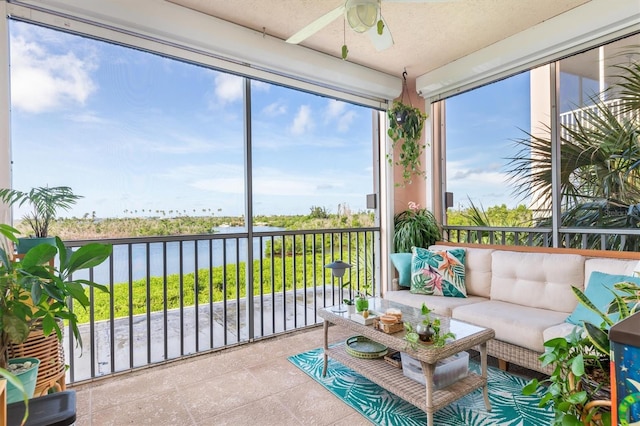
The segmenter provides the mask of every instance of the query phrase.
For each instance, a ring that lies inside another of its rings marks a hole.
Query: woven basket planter
[[[48,336],[45,336],[41,328],[37,328],[31,332],[28,338],[24,343],[15,345],[10,345],[8,353],[10,358],[18,358],[31,357],[40,359],[40,364],[34,397],[41,396],[47,394],[49,390],[53,388],[57,391],[65,390],[65,375],[66,369],[64,355],[64,348],[61,341],[57,337],[55,331]]]

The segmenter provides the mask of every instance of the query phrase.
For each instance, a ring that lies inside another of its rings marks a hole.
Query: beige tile
[[[247,370],[239,370],[228,374],[218,376],[210,380],[196,383],[192,386],[180,386],[179,391],[182,399],[189,412],[196,421],[200,422],[206,419],[218,416],[229,411],[256,401],[270,395],[269,387],[260,382]]]
[[[307,383],[310,379],[307,375],[295,366],[285,358],[272,360],[262,364],[251,367],[247,369],[255,378],[258,381],[272,394],[285,390],[303,383]]]
[[[170,392],[160,393],[131,401],[121,400],[118,405],[95,411],[92,413],[91,420],[93,425],[108,426],[131,425],[144,425],[165,426],[182,425],[186,426],[195,424],[182,401],[182,395],[174,391]]]
[[[214,417],[203,419],[197,425],[212,425],[221,426],[225,425],[234,426],[242,425],[279,426],[293,426],[303,424],[291,414],[287,407],[279,402],[277,398],[273,397],[268,397],[226,412]]]
[[[329,425],[355,412],[354,410],[313,380],[309,382],[286,390],[277,394],[275,397],[279,400],[281,404],[286,405],[300,422],[305,425]]]
[[[108,380],[98,382],[91,388],[91,397],[90,402],[92,412],[99,411],[112,407],[116,407],[122,402],[128,402],[150,398],[167,392],[174,391],[175,387],[170,380],[166,380],[166,374],[163,369],[151,369],[129,375],[120,375]]]

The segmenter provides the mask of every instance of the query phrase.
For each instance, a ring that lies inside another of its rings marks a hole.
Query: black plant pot
[[[408,114],[408,111],[404,110],[405,111],[397,111],[395,115],[396,121],[399,124],[401,124],[405,122]]]

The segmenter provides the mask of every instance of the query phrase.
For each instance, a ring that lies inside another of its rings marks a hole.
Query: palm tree
[[[612,228],[639,227],[640,220],[640,62],[635,62],[628,65],[618,65],[614,83],[606,92],[620,101],[614,107],[608,102],[593,98],[594,105],[574,113],[574,124],[562,126],[561,138],[560,179],[562,226]],[[551,144],[550,139],[527,133],[527,137],[514,141],[521,148],[514,157],[510,158],[507,172],[517,195],[531,198],[544,211],[550,211],[552,199],[551,185],[552,181]],[[539,224],[549,224],[551,218],[546,217],[539,219]]]

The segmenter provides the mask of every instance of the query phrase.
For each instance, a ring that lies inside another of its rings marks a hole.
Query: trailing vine
[[[388,110],[389,126],[388,135],[392,141],[392,148],[393,152],[400,143],[400,151],[395,161],[392,154],[387,155],[389,163],[402,167],[403,173],[403,183],[395,186],[401,186],[412,183],[412,176],[421,176],[426,177],[426,173],[421,167],[420,159],[424,151],[426,144],[421,143],[421,135],[427,115],[414,106],[404,104],[400,101],[395,101],[391,109]]]

